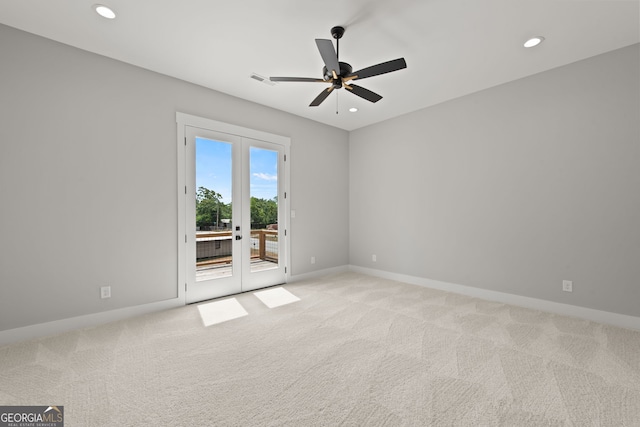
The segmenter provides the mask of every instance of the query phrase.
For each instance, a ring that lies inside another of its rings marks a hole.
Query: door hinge
[[[284,196],[285,200],[287,198],[287,194],[285,191]]]
[[[287,157],[285,153],[284,158],[285,163],[287,161]]]
[[[284,269],[285,275],[287,272],[287,268],[285,265]]]
[[[187,243],[187,236],[185,233],[185,243]]]
[[[186,147],[187,143],[187,139],[185,136],[184,140],[184,144]]]
[[[284,235],[287,236],[287,231],[285,228],[284,233]]]
[[[185,283],[185,292],[187,292],[187,283]]]
[[[187,194],[187,186],[185,186],[185,194]]]

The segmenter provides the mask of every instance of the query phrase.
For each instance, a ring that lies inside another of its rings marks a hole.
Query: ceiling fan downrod
[[[341,26],[336,26],[331,29],[331,33],[334,39],[336,39],[336,56],[339,62],[339,40],[342,38],[343,34],[344,36],[345,28]]]

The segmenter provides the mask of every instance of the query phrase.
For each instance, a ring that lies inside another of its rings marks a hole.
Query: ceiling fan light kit
[[[336,49],[330,39],[315,39],[316,45],[325,65],[322,70],[322,79],[299,77],[270,77],[271,82],[303,82],[326,83],[332,84],[328,88],[323,90],[311,103],[311,107],[319,106],[334,90],[344,88],[350,92],[368,101],[374,103],[382,99],[380,95],[367,89],[352,83],[354,81],[403,69],[407,67],[405,59],[400,58],[364,68],[355,72],[350,64],[339,61],[339,41],[344,34],[345,28],[341,26],[336,26],[331,29],[332,38],[336,39]]]

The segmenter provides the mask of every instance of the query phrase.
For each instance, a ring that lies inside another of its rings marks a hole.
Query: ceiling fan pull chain
[[[338,101],[338,94],[336,91],[336,114],[339,114]]]

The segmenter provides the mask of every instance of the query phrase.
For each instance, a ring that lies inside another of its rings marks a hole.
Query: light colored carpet
[[[195,305],[0,348],[0,405],[64,405],[66,426],[519,426],[640,426],[640,332],[634,331],[351,273],[283,286],[301,300],[270,309],[251,293],[235,296],[248,315],[206,327]]]

